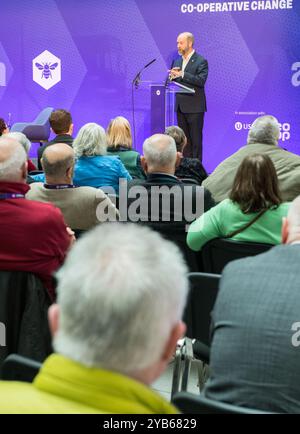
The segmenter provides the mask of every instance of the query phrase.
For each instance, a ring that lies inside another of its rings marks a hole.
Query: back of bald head
[[[27,173],[27,156],[25,151],[22,145],[15,139],[7,137],[5,135],[0,138],[0,182],[25,182],[26,177]]]
[[[73,148],[68,145],[64,143],[58,143],[51,145],[47,146],[43,154],[41,161],[43,169],[44,169],[45,175],[57,179],[62,178],[65,176],[68,169],[73,168],[75,161],[74,153]]]
[[[144,156],[148,165],[152,165],[153,169],[157,168],[161,168],[175,165],[176,161],[177,154],[177,150],[175,140],[170,136],[163,134],[156,134],[146,139],[143,145],[143,150]]]

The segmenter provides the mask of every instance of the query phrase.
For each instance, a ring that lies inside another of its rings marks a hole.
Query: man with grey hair
[[[14,139],[5,136],[0,138],[0,241],[0,269],[5,270],[32,272],[40,278],[52,297],[54,293],[52,274],[63,262],[66,253],[73,239],[66,226],[60,211],[51,204],[43,204],[28,200],[24,198],[30,187],[26,184],[27,168],[27,155],[22,145]]]
[[[29,139],[26,136],[26,135],[21,132],[9,132],[6,136],[17,140],[20,144],[21,143],[24,148],[27,155],[28,173],[29,173],[36,170],[36,167],[29,157],[29,152],[31,147],[31,143]]]
[[[294,199],[300,194],[300,156],[286,151],[278,146],[280,131],[277,119],[273,116],[262,116],[256,119],[251,126],[248,135],[247,145],[242,147],[236,152],[221,163],[218,166],[208,178],[203,182],[203,186],[207,188],[211,193],[216,202],[220,202],[228,198],[238,167],[246,156],[258,153],[267,154],[273,162],[277,173],[280,189],[283,201],[288,202]]]
[[[276,118],[270,115],[266,115],[256,119],[249,130],[247,144],[241,148],[235,153],[219,164],[212,174],[203,182],[203,186],[210,190],[216,202],[220,202],[228,197],[238,168],[240,164],[246,156],[256,153],[262,153],[266,154],[271,158],[276,170],[283,201],[291,201],[300,194],[300,157],[284,150],[278,146],[280,131],[278,122]]]
[[[176,409],[148,387],[166,368],[174,352],[177,340],[184,334],[185,326],[181,320],[188,291],[187,268],[177,247],[145,227],[117,223],[96,227],[76,243],[58,274],[58,304],[51,307],[49,313],[50,328],[54,336],[53,346],[56,353],[48,358],[32,384],[5,382],[0,382],[0,413],[147,413],[160,414],[175,413]]]
[[[211,377],[206,389],[206,397],[242,406],[280,413],[300,413],[300,339],[300,294],[299,290],[300,270],[300,195],[292,202],[287,217],[283,219],[282,230],[282,245],[274,247],[267,252],[259,255],[231,262],[224,270],[218,297],[212,314],[213,332],[210,361]]]
[[[41,162],[44,170],[46,180],[45,183],[40,182],[31,184],[30,190],[26,196],[29,199],[44,202],[51,202],[61,210],[68,226],[75,230],[87,230],[94,226],[99,222],[112,221],[116,221],[118,216],[118,212],[110,200],[101,189],[97,189],[92,187],[75,187],[73,183],[73,176],[75,160],[74,151],[70,146],[64,143],[58,143],[47,147],[44,151]]]
[[[175,241],[183,247],[185,253],[190,256],[185,258],[191,261],[189,249],[186,249],[186,230],[187,226],[205,211],[215,205],[209,192],[195,183],[189,186],[174,176],[175,169],[181,158],[181,154],[177,151],[175,142],[173,138],[167,135],[161,134],[156,134],[145,140],[143,147],[144,154],[141,158],[141,163],[146,175],[146,180],[137,179],[130,182],[128,192],[128,217],[130,221],[147,224],[156,230],[164,234],[166,237]],[[121,201],[122,197],[120,195],[120,212],[122,207]],[[134,206],[137,201],[139,206]],[[137,211],[135,215],[134,210]]]
[[[204,119],[204,114],[207,110],[206,99],[204,87],[208,74],[208,62],[194,50],[194,36],[189,32],[185,32],[178,35],[177,42],[177,47],[179,56],[173,63],[170,72],[170,79],[175,81],[194,90],[194,93],[182,93],[178,92],[176,95],[176,107],[178,124],[184,131],[187,138],[187,144],[184,155],[187,157],[197,158],[202,162],[202,134]]]

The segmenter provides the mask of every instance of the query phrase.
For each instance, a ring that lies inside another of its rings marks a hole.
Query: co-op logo
[[[2,62],[0,62],[0,86],[4,87],[5,85],[6,87],[6,67],[4,63]]]
[[[61,81],[61,60],[53,54],[47,50],[45,50],[33,60],[33,80],[42,87],[47,90],[49,89]]]
[[[291,127],[289,123],[279,123],[280,132],[280,136],[279,139],[284,142],[290,140],[291,136],[290,129],[291,131]],[[244,130],[248,130],[251,128],[252,124],[248,123],[236,122],[235,125],[235,130],[239,131]]]

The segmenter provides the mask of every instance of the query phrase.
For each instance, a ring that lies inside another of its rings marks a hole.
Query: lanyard
[[[0,193],[0,200],[11,199],[16,199],[25,198],[25,195],[20,193]]]
[[[71,184],[44,184],[44,187],[47,189],[54,189],[58,190],[63,189],[75,188],[75,185]]]

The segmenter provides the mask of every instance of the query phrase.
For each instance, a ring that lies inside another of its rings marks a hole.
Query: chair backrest
[[[269,244],[250,242],[243,242],[230,239],[218,238],[210,241],[203,246],[200,253],[203,264],[203,271],[210,273],[214,273],[221,274],[225,266],[231,261],[249,256],[253,256],[265,252],[274,246]]]
[[[172,403],[184,414],[271,414],[271,413],[256,409],[247,408],[225,403],[219,401],[211,400],[202,395],[195,395],[191,393],[185,392],[180,392],[173,396]]]
[[[35,377],[38,373],[42,365],[38,362],[34,360],[15,354],[10,354],[4,361],[2,367],[2,372],[1,379],[7,381],[15,381],[32,382]]]
[[[0,373],[2,363],[7,356],[13,353],[39,361],[43,361],[52,351],[51,342],[51,337],[48,324],[48,311],[51,301],[46,290],[40,280],[34,274],[18,271],[0,271],[0,323],[2,326],[1,330],[0,355]]]
[[[53,108],[51,107],[47,107],[41,111],[37,116],[33,122],[33,124],[40,125],[45,125],[49,122],[49,118],[53,110]]]
[[[199,273],[189,273],[190,291],[183,319],[187,326],[186,336],[195,339],[208,346],[210,345],[210,333],[211,313],[217,296],[219,284],[220,276],[215,274]]]
[[[153,229],[157,231],[166,239],[175,243],[181,251],[183,255],[190,272],[195,272],[199,271],[198,258],[198,253],[194,252],[187,246],[186,239],[186,233],[183,227],[177,227],[172,224],[167,225],[162,223],[153,223],[148,225]]]

